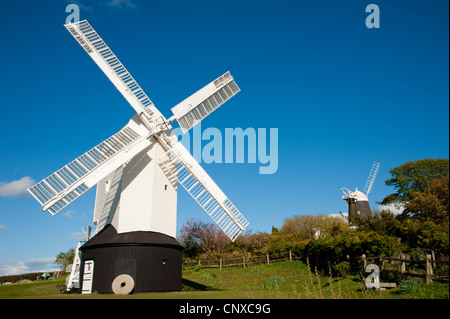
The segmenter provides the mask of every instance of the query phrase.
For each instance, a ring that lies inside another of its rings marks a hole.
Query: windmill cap
[[[368,201],[368,199],[367,195],[360,191],[356,188],[355,192],[352,193],[351,197],[356,199],[358,201]]]

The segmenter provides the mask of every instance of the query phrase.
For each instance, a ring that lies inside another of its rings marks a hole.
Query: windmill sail
[[[143,113],[151,121],[155,121],[163,116],[154,105],[150,99],[119,60],[116,56],[87,21],[84,20],[79,22],[64,25],[66,28],[85,50],[116,87],[120,92],[136,111],[139,114]]]
[[[374,162],[370,172],[367,180],[365,186],[364,190],[366,194],[367,197],[371,191],[380,167],[380,163],[376,162]]]
[[[57,213],[84,193],[90,188],[121,165],[125,163],[132,157],[150,145],[151,143],[148,138],[150,135],[148,131],[132,120],[127,125],[118,132],[109,138],[85,153],[27,190],[42,206],[43,211],[47,211],[53,215]]]
[[[175,176],[178,181],[222,230],[233,242],[245,229],[250,224],[198,163],[184,147],[180,142],[166,152],[160,160],[160,164],[168,177]]]
[[[214,111],[224,103],[239,92],[240,90],[230,73],[227,72],[221,76],[192,95],[175,106],[171,109],[184,134],[186,132]]]

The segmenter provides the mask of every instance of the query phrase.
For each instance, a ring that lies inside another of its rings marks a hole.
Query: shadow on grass
[[[220,291],[220,289],[219,289],[201,284],[187,279],[182,278],[182,291]]]

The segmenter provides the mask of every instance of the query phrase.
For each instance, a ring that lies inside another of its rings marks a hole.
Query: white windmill
[[[377,175],[379,170],[380,164],[374,161],[367,180],[365,186],[364,190],[365,194],[357,189],[353,192],[345,188],[340,189],[343,193],[342,199],[348,203],[348,218],[349,222],[353,221],[356,216],[364,218],[372,215],[372,213],[368,201],[368,196],[371,191],[375,181]]]
[[[93,237],[80,247],[81,255],[79,279],[83,293],[89,293],[93,290],[100,292],[137,292],[175,290],[181,289],[181,246],[176,240],[177,182],[181,184],[200,206],[226,234],[232,242],[244,231],[249,223],[222,191],[173,134],[171,123],[176,120],[184,133],[190,129],[240,91],[229,71],[172,108],[173,116],[167,120],[154,105],[123,65],[87,21],[82,21],[64,25],[137,112],[120,131],[30,188],[28,190],[42,206],[42,210],[55,215],[93,186],[97,185],[93,222],[97,226]]]

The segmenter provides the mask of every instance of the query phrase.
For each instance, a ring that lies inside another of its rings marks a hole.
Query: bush
[[[338,235],[338,236],[312,240],[308,244],[305,249],[307,256],[313,262],[320,261],[324,264],[320,265],[314,265],[323,268],[328,268],[328,262],[338,262],[346,261],[346,256],[361,256],[362,254],[371,255],[380,255],[391,256],[401,251],[403,247],[398,241],[398,237],[383,235],[372,231],[370,232],[364,232],[356,230],[350,233]]]
[[[275,288],[280,286],[284,281],[284,277],[280,276],[275,276],[267,279],[264,284],[264,288]]]
[[[417,279],[413,278],[409,278],[409,279],[402,280],[399,284],[399,293],[402,294],[412,294],[417,291],[420,284],[420,283]]]
[[[424,283],[414,278],[409,278],[411,279],[402,280],[399,285],[399,294],[405,295],[410,298],[419,299],[449,299],[449,283],[443,283],[435,282],[428,284]]]
[[[350,266],[349,262],[345,261],[344,262],[340,262],[340,263],[333,266],[333,269],[338,272],[344,278],[346,278],[350,270]]]

